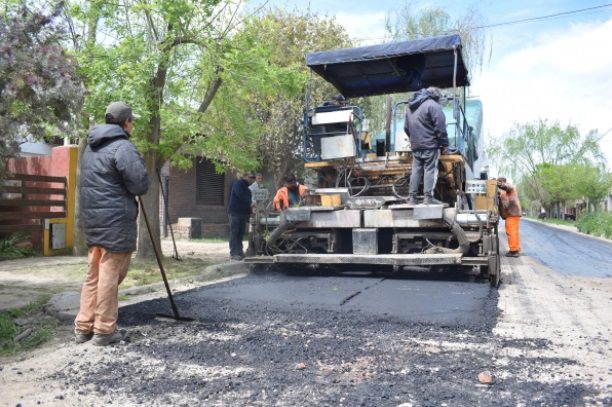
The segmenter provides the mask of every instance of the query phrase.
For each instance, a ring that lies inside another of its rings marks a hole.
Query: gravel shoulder
[[[549,383],[565,381],[569,384],[584,384],[598,390],[599,396],[586,396],[583,405],[608,405],[612,400],[612,307],[612,278],[590,278],[560,275],[528,257],[523,257],[503,265],[504,282],[499,291],[499,308],[501,312],[493,333],[503,339],[496,365],[496,369],[502,378],[511,375],[505,367],[513,358],[523,358],[539,362],[536,367],[526,365],[520,374],[526,379]],[[563,363],[546,363],[556,359]]]

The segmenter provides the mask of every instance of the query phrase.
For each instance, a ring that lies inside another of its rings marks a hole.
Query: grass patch
[[[576,225],[581,232],[596,236],[601,236],[612,240],[612,212],[594,212],[582,216],[577,220]]]
[[[128,273],[124,281],[121,285],[121,289],[152,284],[163,281],[161,275],[157,262],[154,259],[145,261],[137,260],[133,260],[128,271]],[[202,273],[210,263],[201,259],[195,258],[183,258],[179,261],[169,257],[163,260],[163,265],[168,279],[182,279],[196,276]]]
[[[33,274],[50,279],[55,279],[57,284],[61,286],[65,286],[70,283],[79,285],[82,284],[87,273],[87,264],[85,260],[81,263],[53,264],[43,268],[30,266],[23,268],[23,274],[28,273]],[[50,288],[55,285],[50,284],[46,287]]]
[[[43,308],[50,299],[50,295],[43,295],[37,300],[23,307],[0,312],[0,355],[4,356],[11,355],[23,350],[31,349],[40,345],[53,336],[58,321],[44,314]]]

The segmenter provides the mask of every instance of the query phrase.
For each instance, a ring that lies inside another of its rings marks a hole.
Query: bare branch
[[[206,92],[203,100],[198,109],[198,113],[204,113],[208,108],[212,102],[223,81],[220,75],[223,69],[219,67],[217,70],[217,75],[209,85]]]

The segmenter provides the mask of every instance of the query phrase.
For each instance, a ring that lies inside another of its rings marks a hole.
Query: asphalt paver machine
[[[496,287],[500,281],[497,198],[496,182],[479,173],[476,180],[474,166],[482,140],[479,136],[482,111],[480,102],[466,98],[466,88],[469,84],[468,72],[463,59],[461,41],[457,34],[416,40],[353,48],[310,53],[306,57],[309,68],[331,84],[349,100],[362,100],[366,97],[386,95],[384,131],[374,132],[363,107],[356,104],[339,105],[324,103],[312,107],[309,93],[305,108],[302,146],[305,170],[310,174],[310,190],[301,205],[276,213],[260,210],[252,220],[248,263],[273,264],[283,267],[298,266],[313,268],[333,267],[342,270],[385,267],[394,270],[412,269],[431,270],[454,268],[483,275]],[[447,98],[445,111],[452,154],[440,156],[434,204],[407,204],[412,159],[409,141],[403,130],[404,111],[407,107],[406,94],[430,86],[442,88]],[[404,99],[393,103],[393,96],[398,94]],[[469,124],[466,117],[475,117],[476,123]],[[474,113],[466,115],[466,107]]]

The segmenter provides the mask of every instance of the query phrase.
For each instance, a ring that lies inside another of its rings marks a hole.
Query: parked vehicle
[[[370,268],[374,265],[399,270],[405,268],[436,269],[452,267],[477,272],[490,279],[492,286],[500,283],[500,266],[498,236],[497,189],[495,180],[473,179],[474,169],[479,143],[480,123],[475,127],[467,123],[466,106],[475,109],[473,116],[482,121],[482,106],[480,102],[466,99],[466,88],[470,84],[461,51],[461,40],[457,34],[410,41],[311,53],[305,58],[311,70],[333,85],[348,99],[387,94],[385,131],[377,134],[369,128],[368,115],[358,104],[334,105],[314,104],[308,94],[304,117],[303,152],[306,169],[311,171],[316,184],[301,207],[288,209],[279,214],[267,213],[259,214],[252,228],[251,241],[252,254],[246,262],[319,267],[332,266],[338,269]],[[403,132],[403,118],[407,103],[404,99],[393,103],[392,95],[429,86],[444,88],[449,101],[447,122],[450,144],[455,154],[441,156],[435,196],[439,203],[431,205],[410,205],[406,203],[412,161],[409,141]]]
[[[574,207],[566,207],[563,215],[563,219],[567,220],[571,220],[575,221],[576,219],[576,208]]]

